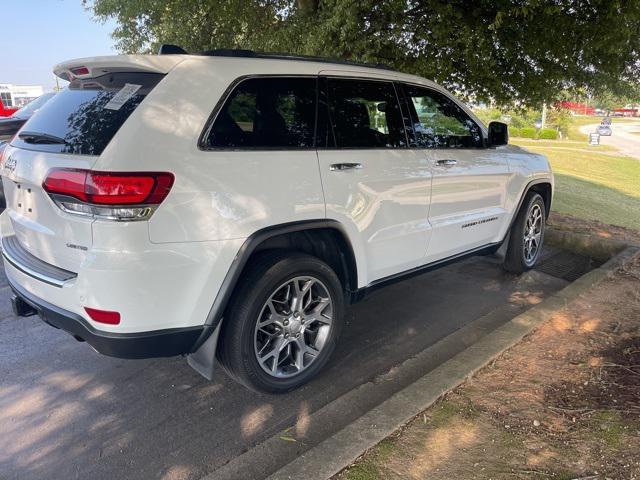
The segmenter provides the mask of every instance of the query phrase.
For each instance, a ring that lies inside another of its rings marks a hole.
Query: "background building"
[[[0,99],[5,107],[14,109],[16,108],[20,108],[44,93],[44,88],[40,85],[24,85],[4,84],[0,84]]]

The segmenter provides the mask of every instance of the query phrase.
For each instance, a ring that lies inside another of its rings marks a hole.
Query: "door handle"
[[[436,163],[439,166],[452,166],[457,164],[457,160],[451,159],[440,159],[442,160],[437,160]]]
[[[330,170],[333,171],[341,171],[355,169],[362,169],[364,166],[360,163],[338,163],[334,164],[330,164]]]

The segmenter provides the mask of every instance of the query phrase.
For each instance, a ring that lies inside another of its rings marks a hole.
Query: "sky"
[[[0,16],[2,23],[0,30],[0,83],[42,85],[49,92],[55,85],[55,78],[52,72],[53,66],[62,61],[80,57],[115,54],[114,41],[110,35],[115,27],[115,22],[102,24],[93,20],[91,12],[84,9],[81,0],[0,0]]]

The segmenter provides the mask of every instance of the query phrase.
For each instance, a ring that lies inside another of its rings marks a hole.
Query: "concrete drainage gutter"
[[[269,476],[269,480],[317,479],[321,480],[329,478],[350,465],[367,450],[386,438],[432,404],[445,393],[453,389],[515,344],[571,301],[609,276],[618,269],[640,257],[640,247],[630,246],[620,242],[593,237],[549,230],[545,241],[565,249],[588,254],[597,259],[603,260],[610,258],[602,266],[587,273],[560,291],[486,335],[466,349],[394,395],[335,434]]]

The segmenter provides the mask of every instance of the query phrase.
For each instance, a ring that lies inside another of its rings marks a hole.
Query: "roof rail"
[[[196,55],[226,57],[247,58],[270,59],[316,62],[381,69],[393,71],[395,69],[383,64],[378,64],[357,62],[324,57],[291,54],[285,53],[270,53],[256,52],[252,50],[242,49],[215,49],[194,54]],[[173,54],[187,54],[188,52],[176,45],[165,44],[160,47],[158,55]]]

